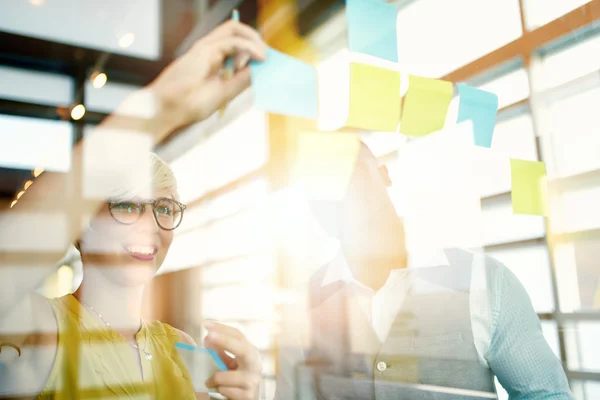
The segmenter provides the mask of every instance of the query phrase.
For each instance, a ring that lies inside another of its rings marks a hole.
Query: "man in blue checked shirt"
[[[497,398],[493,377],[498,379],[512,399],[573,399],[559,359],[552,352],[542,334],[540,323],[523,286],[507,268],[494,259],[458,249],[450,249],[430,254],[428,262],[407,267],[403,226],[387,193],[389,177],[366,146],[362,144],[359,157],[344,200],[336,204],[310,204],[323,236],[314,235],[311,253],[322,255],[321,268],[309,279],[307,305],[290,305],[284,310],[276,391],[276,399],[427,399],[444,400]],[[335,246],[327,247],[328,237],[336,237]]]

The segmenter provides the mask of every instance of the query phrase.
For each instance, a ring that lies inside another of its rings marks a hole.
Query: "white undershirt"
[[[385,341],[397,315],[405,300],[409,289],[418,286],[419,292],[434,292],[445,291],[449,289],[418,279],[411,281],[408,269],[400,269],[392,270],[384,285],[376,292],[356,280],[353,276],[343,256],[339,253],[329,265],[322,283],[323,286],[339,281],[351,284],[354,290],[353,300],[357,303],[370,323],[380,342]],[[491,313],[487,296],[486,283],[483,265],[479,266],[475,264],[471,275],[470,292],[470,304],[471,322],[474,340],[480,363],[487,365],[484,356],[491,345]],[[417,263],[409,263],[409,269],[431,266],[449,265],[449,262],[443,251],[433,251],[426,260],[421,260]],[[473,255],[473,260],[484,260],[482,255]]]

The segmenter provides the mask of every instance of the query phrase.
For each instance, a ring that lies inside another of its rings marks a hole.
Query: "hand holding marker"
[[[225,66],[222,77],[223,80],[230,80],[235,73],[235,58],[233,55],[226,58]],[[239,11],[237,9],[233,9],[232,14],[232,20],[238,22],[240,21]],[[219,112],[219,117],[222,118],[224,114],[225,110],[227,106],[227,101],[220,109]]]

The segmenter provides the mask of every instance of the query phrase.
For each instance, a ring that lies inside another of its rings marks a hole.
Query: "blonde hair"
[[[151,189],[155,192],[160,191],[168,191],[174,199],[179,200],[177,181],[170,166],[155,153],[149,153],[148,164],[144,165],[138,170],[132,172],[127,179],[122,182],[118,183],[112,191],[110,198],[124,199],[133,198]]]
[[[179,200],[177,181],[171,167],[155,153],[150,153],[150,160],[153,173],[152,180],[155,191],[161,190],[165,190],[170,192],[176,200]]]

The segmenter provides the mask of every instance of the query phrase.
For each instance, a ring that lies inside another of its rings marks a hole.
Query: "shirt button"
[[[376,368],[381,372],[385,371],[387,368],[387,364],[385,362],[381,361],[377,363]]]

